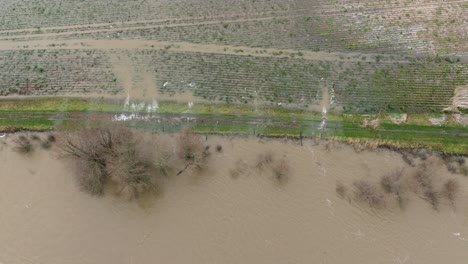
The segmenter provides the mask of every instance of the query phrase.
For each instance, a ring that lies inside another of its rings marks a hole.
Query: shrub
[[[222,152],[222,146],[221,145],[217,145],[216,147],[216,151],[219,153],[220,152]]]
[[[291,168],[287,160],[283,158],[273,164],[272,169],[274,178],[279,181],[285,181],[287,178],[291,170]]]
[[[450,202],[453,206],[455,200],[458,195],[460,188],[459,182],[453,179],[450,179],[446,181],[443,186],[442,193]]]
[[[31,140],[39,141],[40,139],[40,137],[36,134],[32,134],[30,137]]]
[[[402,192],[403,188],[402,179],[403,181],[403,169],[398,169],[400,170],[396,170],[391,173],[382,176],[381,181],[380,181],[382,189],[387,193],[399,194]]]
[[[414,181],[415,180],[417,187],[416,191],[417,193],[418,189],[422,189],[423,191],[433,189],[433,180],[432,176],[425,166],[420,166],[413,176]]]
[[[51,134],[48,134],[46,138],[47,139],[41,140],[40,146],[44,149],[49,149],[56,140],[56,139],[55,135]]]
[[[104,166],[98,162],[92,160],[82,159],[77,159],[74,164],[75,174],[75,178],[81,190],[88,193],[92,195],[102,195],[104,190],[104,186],[107,180],[107,172]]]
[[[261,169],[262,169],[273,162],[274,158],[273,154],[272,153],[268,151],[269,152],[259,154],[257,157],[255,165],[256,168]]]
[[[47,137],[47,141],[51,143],[55,142],[56,140],[56,139],[55,135],[51,134],[50,133]]]
[[[187,163],[186,168],[182,170],[179,174],[183,171],[190,166],[194,166],[195,168],[202,169],[206,164],[207,159],[206,158],[210,155],[209,146],[205,146],[203,139],[199,136],[195,134],[189,129],[185,129],[176,137],[177,143],[177,153],[178,157]]]
[[[34,147],[30,140],[25,136],[24,135],[20,135],[20,136],[14,139],[13,141],[14,145],[13,150],[17,152],[22,154],[26,154],[32,152],[34,149]]]
[[[347,193],[347,189],[345,185],[344,186],[341,182],[337,182],[336,185],[335,190],[338,195],[342,198],[345,198]]]
[[[103,194],[105,184],[110,180],[115,184],[118,194],[122,194],[130,198],[135,198],[140,194],[156,187],[155,177],[162,174],[160,169],[165,166],[169,166],[162,158],[156,159],[159,150],[149,138],[142,134],[125,127],[114,126],[110,126],[106,128],[83,129],[74,133],[70,133],[61,135],[58,141],[63,156],[69,159],[72,163],[75,169],[75,177],[81,189],[90,194],[95,195]]]
[[[446,164],[447,170],[450,172],[454,174],[458,173],[458,167],[456,163],[450,162]]]
[[[403,152],[401,153],[403,161],[409,165],[413,167],[415,167],[414,159],[415,157],[411,153],[405,152]]]
[[[355,196],[358,201],[366,202],[369,206],[374,208],[381,207],[384,205],[384,196],[380,193],[378,189],[375,185],[368,182],[364,180],[359,180],[354,182],[355,192]]]
[[[460,170],[461,174],[465,176],[468,176],[468,167],[467,166],[463,166]]]
[[[439,193],[432,189],[428,189],[424,192],[424,196],[427,201],[431,204],[434,210],[437,210],[439,206]]]
[[[138,142],[131,140],[129,142],[125,142],[115,147],[115,153],[112,160],[108,162],[109,169],[113,181],[118,183],[120,187],[118,193],[123,194],[129,198],[136,198],[139,194],[151,189],[155,186],[154,177],[154,165],[151,159],[151,155],[142,155],[146,153],[140,149],[143,146],[138,146]]]
[[[237,178],[241,175],[246,173],[249,167],[249,165],[244,160],[240,159],[238,159],[235,164],[235,167],[229,171],[231,177],[233,178]]]
[[[45,140],[41,142],[41,147],[44,149],[49,149],[51,147],[51,143],[49,141]]]
[[[150,144],[151,147],[153,145],[158,146],[157,147],[156,151],[151,151],[151,155],[154,156],[153,161],[154,159],[154,164],[155,168],[161,175],[168,176],[172,169],[171,164],[171,162],[173,158],[172,146],[169,145],[167,139],[162,137],[158,137],[154,143],[155,144]]]

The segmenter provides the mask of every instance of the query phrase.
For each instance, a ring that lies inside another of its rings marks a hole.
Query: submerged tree
[[[201,169],[205,168],[208,158],[210,154],[210,147],[205,145],[203,138],[197,135],[190,129],[185,129],[176,137],[177,147],[177,155],[181,160],[185,162],[185,167],[179,171],[178,175],[179,175],[189,168],[192,167],[196,169]]]
[[[124,194],[130,198],[134,198],[140,194],[155,187],[155,181],[157,176],[162,175],[161,168],[167,169],[169,165],[164,163],[164,159],[156,159],[157,148],[150,139],[142,134],[128,128],[121,126],[110,126],[105,128],[97,128],[83,129],[75,132],[67,133],[62,133],[60,139],[60,146],[62,155],[70,160],[75,169],[75,176],[80,187],[85,191],[94,195],[101,195],[104,191],[105,184],[110,181],[114,183],[117,187],[118,193]]]

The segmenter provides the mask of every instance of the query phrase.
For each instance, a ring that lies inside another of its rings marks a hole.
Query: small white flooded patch
[[[137,120],[148,121],[152,120],[159,121],[159,116],[155,115],[147,115],[149,114],[144,115],[137,113],[130,113],[128,114],[124,113],[120,113],[122,114],[117,114],[113,117],[112,121],[124,121]]]
[[[124,102],[124,111],[128,111],[128,109],[130,102],[130,96],[128,93],[127,96]]]
[[[194,102],[193,101],[189,101],[187,104],[187,108],[188,107],[186,111],[182,112],[185,113],[190,113],[191,112],[191,108],[194,106]]]
[[[124,102],[123,112],[119,114],[115,114],[112,119],[112,121],[118,121],[141,120],[147,120],[145,121],[154,120],[159,120],[159,116],[157,113],[159,109],[159,105],[156,99],[151,102],[153,103],[139,102],[131,102],[128,94]]]
[[[2,138],[6,137],[6,133],[2,133],[4,134],[0,134],[0,138]]]
[[[137,112],[142,111],[145,107],[146,104],[143,102],[141,103],[132,103],[131,106],[131,110]]]
[[[326,128],[327,114],[327,110],[325,106],[322,109],[322,116],[321,120],[322,120],[318,128],[319,129],[321,130]]]
[[[167,80],[165,83],[164,81],[163,87],[166,87],[169,83]]]
[[[443,117],[437,118],[429,118],[428,121],[433,125],[441,125],[445,123],[446,123],[447,119],[445,115],[441,116]]]
[[[408,115],[405,113],[401,114],[391,114],[389,117],[392,122],[396,124],[399,124],[406,123],[408,119]]]
[[[158,102],[155,100],[153,100],[152,104],[148,104],[147,107],[147,112],[151,113],[157,111],[159,108]]]
[[[159,105],[157,101],[155,100],[154,99],[152,105],[154,110],[155,110],[159,109]]]
[[[335,92],[334,88],[331,88],[329,102],[330,105],[333,105],[335,102]]]
[[[193,87],[197,86],[196,85],[194,82],[190,82],[188,85],[188,86]]]

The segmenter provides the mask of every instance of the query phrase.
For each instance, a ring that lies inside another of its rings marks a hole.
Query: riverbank
[[[42,98],[4,99],[0,100],[0,132],[12,132],[24,130],[35,131],[45,131],[60,128],[72,128],[87,124],[94,118],[99,118],[126,122],[133,127],[166,132],[177,131],[189,123],[197,133],[210,134],[228,134],[251,135],[266,137],[311,138],[329,139],[371,147],[412,148],[425,148],[450,154],[468,155],[468,128],[466,124],[461,124],[452,114],[400,113],[390,113],[375,115],[356,113],[325,113],[302,109],[296,109],[274,106],[255,107],[244,105],[194,103],[190,104],[175,101],[149,102],[140,101],[131,103],[120,100],[71,97],[73,98]],[[362,124],[366,118],[370,120],[378,120],[379,125],[374,128],[363,128]],[[435,119],[442,120],[437,126],[430,122]]]

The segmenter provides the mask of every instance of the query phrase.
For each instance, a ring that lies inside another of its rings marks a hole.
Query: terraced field
[[[238,1],[161,1],[139,0],[134,1],[90,0],[73,1],[43,0],[4,0],[0,8],[0,94],[6,98],[20,96],[71,96],[125,98],[163,101],[168,100],[262,107],[277,107],[351,114],[410,113],[441,115],[441,111],[451,107],[451,111],[466,111],[452,106],[455,92],[468,85],[468,2],[452,0],[342,1],[280,1],[274,0]],[[466,120],[466,114],[461,113],[459,120]]]

